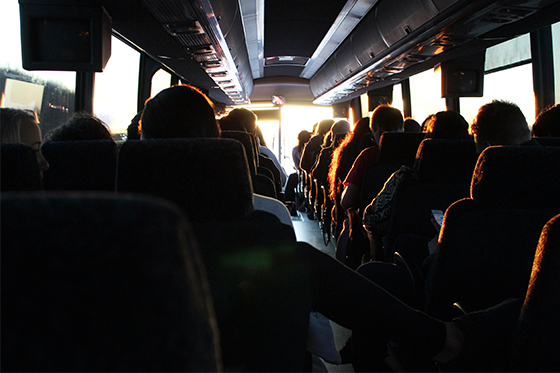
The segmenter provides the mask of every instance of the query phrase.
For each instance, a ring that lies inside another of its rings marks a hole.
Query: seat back
[[[252,141],[251,136],[249,133],[241,131],[221,131],[221,137],[223,138],[234,139],[240,141],[243,145],[249,166],[250,174],[253,175],[256,173],[257,161],[255,155],[255,148]]]
[[[511,358],[513,363],[512,367],[519,371],[560,371],[560,341],[558,337],[560,333],[560,322],[558,318],[560,311],[560,215],[557,215],[546,224],[540,237],[534,260],[530,281],[524,303],[515,333]]]
[[[545,223],[560,211],[560,148],[550,147],[492,147],[485,150],[480,156],[473,175],[470,198],[457,201],[447,209],[439,238],[439,249],[434,259],[426,284],[426,311],[437,318],[451,318],[453,305],[456,301],[468,311],[483,309],[494,305],[510,297],[524,297],[531,272],[535,250],[541,230]]]
[[[22,144],[7,144],[1,143],[1,149],[0,166],[1,174],[0,183],[2,192],[11,191],[30,191],[42,189],[41,176],[38,164],[37,158],[32,148]]]
[[[360,203],[359,207],[361,211],[376,197],[383,187],[388,178],[403,165],[412,167],[420,144],[425,137],[425,133],[386,132],[381,136],[379,150],[376,162],[368,166],[365,171],[363,178]]]
[[[171,200],[179,205],[193,222],[215,220],[231,220],[243,218],[253,210],[253,192],[245,152],[240,142],[228,139],[162,139],[152,140],[128,141],[122,145],[118,161],[117,192],[143,193],[158,196]]]
[[[418,151],[415,167],[416,178],[402,181],[397,187],[394,196],[390,221],[387,233],[385,247],[390,249],[398,236],[405,233],[427,236],[434,236],[438,233],[431,222],[432,215],[431,210],[439,210],[444,211],[454,202],[460,199],[470,197],[470,183],[477,158],[476,149],[473,140],[457,140],[427,139],[422,141]],[[392,252],[388,249],[387,253],[392,259]]]
[[[44,174],[43,184],[45,190],[106,191],[115,191],[117,152],[117,144],[111,140],[84,140],[82,141],[49,141],[42,145],[42,151],[49,164],[49,168]]]
[[[419,147],[415,163],[415,171],[418,178],[421,182],[436,183],[445,183],[470,184],[474,168],[478,158],[474,141],[469,139],[424,139]]]
[[[560,146],[560,137],[538,137],[534,138],[537,142],[543,146],[556,146],[556,147]]]
[[[2,194],[1,205],[2,252],[2,318],[8,321],[2,324],[2,369],[6,371],[215,371],[221,367],[214,312],[203,267],[184,216],[175,205],[160,199],[110,194],[19,194]]]

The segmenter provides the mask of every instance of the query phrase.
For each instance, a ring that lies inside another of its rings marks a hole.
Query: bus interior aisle
[[[0,160],[2,315],[0,371],[223,371],[227,372],[514,371],[560,371],[560,254],[560,153],[560,0],[0,0]],[[479,327],[474,340],[454,321],[465,313],[486,312],[510,297],[525,301],[524,308]]]
[[[315,219],[311,220],[306,212],[297,211],[297,216],[292,216],[292,220],[297,240],[308,243],[319,250],[324,252],[334,257],[336,249],[336,242],[331,238],[326,246],[322,231],[319,226],[319,222]],[[330,322],[333,332],[336,350],[340,351],[348,341],[351,335],[351,331],[331,321]],[[354,372],[352,364],[344,361],[339,365],[329,363],[321,359],[324,366],[329,373],[333,373],[337,372],[346,373]],[[321,365],[314,360],[314,371],[321,371]],[[314,359],[319,359],[315,357]]]

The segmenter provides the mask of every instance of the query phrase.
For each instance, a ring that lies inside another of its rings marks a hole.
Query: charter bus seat
[[[49,169],[44,173],[43,184],[45,190],[106,191],[114,191],[116,178],[117,146],[113,140],[83,140],[81,141],[49,141],[43,144],[42,149],[43,154],[49,163]]]
[[[391,132],[384,132],[381,137],[377,157],[377,161],[370,165],[366,168],[362,179],[361,194],[358,211],[347,211],[351,235],[346,246],[352,250],[347,250],[345,254],[340,253],[340,257],[346,256],[345,263],[356,269],[363,261],[370,259],[370,249],[367,234],[363,228],[362,219],[363,213],[365,209],[378,194],[382,189],[388,178],[403,165],[412,167],[415,159],[418,147],[426,135],[422,133]]]
[[[415,177],[411,179],[405,179],[396,187],[389,224],[385,238],[385,261],[393,257],[393,244],[399,235],[406,233],[432,237],[438,233],[431,221],[432,214],[431,210],[439,210],[444,211],[454,202],[460,199],[470,197],[470,184],[477,159],[476,148],[473,140],[424,139],[420,145],[414,169]]]
[[[259,166],[257,168],[254,151],[255,151],[251,137],[251,135],[242,131],[221,131],[221,137],[223,138],[234,139],[241,142],[244,148],[248,163],[254,192],[268,197],[275,198],[277,197],[276,188],[273,179],[272,172],[266,168]]]
[[[182,207],[192,224],[208,274],[218,318],[225,370],[243,371],[302,370],[307,334],[306,328],[294,330],[296,325],[305,325],[310,317],[300,305],[310,296],[302,290],[296,274],[292,276],[295,281],[281,285],[276,284],[285,264],[293,254],[289,249],[296,241],[293,228],[277,221],[276,217],[261,211],[254,211],[250,178],[244,150],[238,141],[227,139],[167,139],[157,140],[127,141],[121,148],[118,166],[117,192],[147,193],[170,199]],[[274,347],[279,340],[289,340],[290,350],[280,350]],[[245,292],[240,284],[253,284]],[[247,294],[250,299],[244,302]]]
[[[439,237],[439,249],[434,257],[426,282],[426,311],[432,316],[447,320],[453,317],[453,304],[457,303],[467,312],[490,307],[510,297],[524,297],[527,288],[535,251],[540,233],[545,223],[560,211],[560,147],[527,147],[489,147],[481,154],[476,165],[471,186],[471,198],[463,199],[454,203],[447,209]]]
[[[241,142],[245,150],[245,153],[249,167],[250,174],[253,175],[257,172],[257,162],[255,158],[254,147],[249,133],[241,131],[234,131],[229,130],[225,131],[221,131],[221,137],[223,138],[234,139]]]
[[[559,317],[560,313],[560,215],[557,215],[547,223],[541,234],[535,256],[529,285],[514,335],[510,364],[515,370],[531,372],[540,371],[560,371],[560,338],[560,321]]]
[[[282,185],[280,171],[272,159],[265,155],[258,153],[258,163],[259,167],[263,167],[267,169],[271,172],[273,176],[273,180],[276,190],[277,194],[276,198],[281,201],[283,201],[282,190]]]
[[[0,183],[2,192],[11,191],[33,191],[42,189],[41,176],[36,155],[33,149],[29,146],[21,144],[14,144],[0,143],[1,150],[0,159],[1,174]]]
[[[188,223],[176,205],[160,199],[100,192],[76,193],[3,193],[1,200],[2,262],[2,371],[216,371],[221,369],[215,317],[204,269]]]
[[[367,167],[363,177],[363,181],[361,191],[361,198],[359,210],[363,212],[365,207],[376,197],[389,177],[403,165],[412,167],[420,144],[425,137],[425,133],[390,132],[386,132],[381,136],[378,154],[377,161],[371,165]]]
[[[560,137],[535,137],[534,139],[538,142],[543,146],[552,146],[559,147],[560,145]]]
[[[242,219],[253,210],[252,187],[245,152],[241,144],[237,141],[225,139],[154,139],[150,140],[128,141],[123,144],[119,153],[117,183],[117,192],[144,193],[170,199],[179,205],[193,222],[215,220],[229,220]]]

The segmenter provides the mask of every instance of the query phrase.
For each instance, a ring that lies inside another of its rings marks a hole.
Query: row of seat
[[[296,242],[293,228],[280,223],[273,215],[253,209],[253,187],[245,152],[240,142],[228,139],[171,139],[167,140],[127,141],[119,150],[116,165],[116,186],[111,190],[109,199],[138,199],[140,194],[158,197],[173,202],[189,222],[185,230],[180,229],[178,241],[187,239],[192,231],[205,267],[215,308],[225,369],[260,371],[297,371],[302,369],[305,359],[306,327],[310,314],[298,305],[309,300],[294,276],[294,282],[269,293],[267,284],[277,282],[279,269],[289,253],[281,247]],[[34,223],[35,227],[49,220],[48,214],[63,215],[54,223],[38,227],[38,234],[24,233],[37,240],[51,234],[66,247],[65,252],[49,251],[54,257],[49,271],[60,262],[59,270],[64,271],[66,266],[57,256],[66,255],[72,246],[104,246],[106,241],[115,240],[107,249],[123,247],[134,248],[138,239],[157,251],[160,245],[165,245],[165,238],[157,239],[162,225],[172,230],[185,223],[163,219],[160,214],[118,202],[111,210],[112,217],[106,219],[103,212],[94,207],[98,198],[89,191],[83,196],[75,196],[88,200],[69,211],[50,204]],[[110,252],[93,267],[79,273],[82,277],[69,273],[62,277],[47,278],[44,271],[35,279],[53,285],[45,297],[55,292],[60,299],[60,312],[73,312],[72,294],[79,290],[93,270],[105,272],[102,263],[112,257]],[[93,366],[93,370],[122,370],[114,362],[120,359],[134,359],[137,353],[145,353],[148,358],[160,352],[147,344],[132,352],[124,343],[122,348],[112,351],[106,361]],[[100,309],[110,313],[115,308],[131,309],[126,305],[113,304],[113,300],[127,295],[110,293],[105,301],[90,288],[84,290],[96,298],[91,310]],[[29,283],[8,285],[4,282],[3,290],[10,288],[14,301],[24,305],[37,300],[23,289],[35,286]],[[23,146],[6,147],[2,143],[2,163],[10,159],[22,170],[27,148]],[[66,329],[60,343],[72,345],[72,340],[79,337],[97,344],[102,328],[88,338],[80,334],[79,325],[73,323],[71,328]],[[13,360],[14,364],[23,364],[29,354],[40,355],[41,342],[30,346],[23,340]],[[34,259],[32,251],[25,251],[21,264],[7,259],[2,261],[3,270],[22,271]],[[132,364],[130,370],[216,370],[212,368],[192,368],[187,365],[139,366]],[[21,216],[14,221],[9,209],[2,207],[2,233],[25,221]],[[20,197],[35,201],[30,203],[41,206],[58,195],[44,190],[36,196]],[[64,294],[56,290],[57,282],[68,282],[73,275],[77,281],[75,289]],[[35,327],[56,328],[63,316],[46,320],[39,317]],[[6,242],[3,237],[3,252],[20,250],[18,238]],[[151,263],[148,258],[143,262],[121,267],[127,276],[135,265],[141,265],[140,272]],[[13,175],[7,175],[2,167],[3,200]],[[96,287],[115,287],[122,292],[118,280],[91,284]],[[277,349],[274,344],[281,340],[294,340],[287,349]],[[254,260],[244,260],[255,255],[266,263],[266,268],[260,268]],[[237,285],[250,282],[256,286],[245,292]],[[173,294],[160,288],[152,291],[173,299]],[[57,365],[62,361],[60,355],[52,370],[65,370],[66,365]],[[153,260],[154,268],[146,270],[158,272],[162,264]],[[79,358],[82,345],[77,344],[72,352]],[[147,298],[142,314],[152,312]],[[138,281],[137,287],[149,286],[149,280]],[[24,327],[23,322],[14,326],[14,334]],[[67,191],[58,196],[73,196],[77,191]],[[27,370],[43,370],[34,365],[25,365]],[[172,349],[171,340],[165,340],[162,346]],[[82,370],[82,365],[73,365],[68,370]],[[91,165],[80,165],[85,175]],[[116,328],[120,318],[115,318],[115,323],[106,327]],[[3,157],[14,149],[17,155]],[[92,229],[80,236],[73,233]],[[253,302],[246,310],[242,304]],[[108,266],[109,273],[118,270]],[[75,320],[88,320],[82,315]],[[129,214],[137,220],[129,222]],[[100,344],[96,350],[108,348]],[[134,339],[133,334],[121,337]],[[100,231],[98,239],[94,238],[96,231]],[[27,242],[30,249],[37,245]],[[121,255],[136,255],[129,251]],[[136,310],[143,310],[143,306],[135,306]],[[285,305],[286,298],[294,301]],[[28,185],[24,190],[36,189]],[[88,242],[81,244],[80,237]],[[41,258],[49,257],[46,251]],[[113,225],[113,220],[123,221]],[[10,314],[20,312],[16,308]],[[141,333],[140,329],[130,333]]]
[[[257,263],[251,263],[251,268],[243,266],[243,256],[252,250],[259,250],[259,257],[266,256],[265,264],[275,257],[262,250],[263,245],[280,245],[284,242],[296,242],[292,232],[285,235],[278,229],[283,225],[268,224],[259,216],[254,216],[250,204],[250,179],[241,144],[230,140],[194,140],[159,140],[131,142],[121,149],[117,182],[117,196],[74,197],[75,202],[67,202],[73,198],[66,196],[2,196],[2,224],[4,257],[2,263],[3,278],[11,278],[14,271],[19,273],[13,282],[4,281],[3,289],[14,308],[5,308],[4,315],[22,315],[9,333],[2,336],[20,334],[23,338],[5,338],[15,344],[2,342],[3,349],[14,348],[12,364],[20,364],[24,361],[37,362],[39,358],[49,359],[53,350],[77,360],[65,359],[76,363],[69,370],[81,370],[80,362],[87,365],[92,357],[82,351],[83,345],[71,342],[88,334],[80,334],[80,325],[72,324],[69,330],[61,332],[60,323],[65,318],[84,320],[84,309],[76,308],[82,303],[89,309],[112,313],[113,305],[126,317],[128,311],[143,310],[141,317],[154,309],[136,305],[152,304],[147,300],[134,300],[128,290],[128,283],[122,283],[122,279],[109,280],[121,270],[128,276],[135,266],[125,260],[139,260],[143,269],[154,264],[155,273],[160,275],[161,265],[149,255],[140,255],[136,252],[124,251],[122,260],[116,260],[117,250],[134,248],[141,243],[156,251],[168,241],[159,238],[162,229],[180,237],[179,241],[188,246],[189,228],[170,213],[158,213],[150,207],[136,207],[137,202],[109,207],[114,202],[98,202],[106,200],[139,199],[122,193],[128,191],[160,195],[175,202],[191,222],[206,268],[222,336],[226,340],[221,343],[228,369],[251,370],[296,370],[302,366],[302,357],[298,352],[305,341],[305,331],[293,331],[294,320],[309,317],[298,312],[296,307],[290,308],[290,304],[297,304],[300,293],[296,282],[290,286],[280,288],[284,293],[273,292],[277,297],[258,308],[239,324],[229,319],[224,323],[223,314],[232,315],[222,308],[228,301],[222,290],[247,277],[247,271],[255,271]],[[527,224],[534,237],[528,240],[534,255],[535,241],[546,221],[541,208],[529,208],[528,201],[549,202],[553,213],[559,213],[557,201],[549,201],[547,196],[558,191],[559,148],[489,148],[479,162],[472,189],[471,200],[465,208],[451,208],[447,211],[440,239],[442,252],[453,252],[452,233],[464,226],[463,210],[467,215],[479,209],[472,206],[492,201],[491,208],[501,208],[514,202],[518,203],[514,208],[505,210],[501,216],[487,207],[479,210],[488,220],[481,221],[477,229],[500,235],[518,234]],[[95,370],[121,370],[115,361],[125,365],[135,358],[139,350],[145,355],[141,362],[154,358],[153,364],[161,364],[161,350],[142,344],[146,340],[135,338],[135,332],[122,333],[119,319],[108,320],[99,319],[99,324],[113,331],[117,328],[117,337],[110,333],[106,344],[87,347],[102,357]],[[518,273],[516,269],[507,277],[517,288],[517,278],[523,277],[527,288],[527,263],[533,262],[526,249],[519,263],[523,268]],[[502,242],[492,241],[482,248],[472,264],[465,268],[475,276],[483,274],[473,269],[488,258],[486,253]],[[295,353],[275,350],[269,327],[274,327],[275,337],[292,339]],[[191,368],[184,362],[170,367],[145,363],[145,367],[131,366],[136,370],[199,370],[201,364]],[[541,175],[532,181],[539,187],[526,183],[520,186],[515,171],[502,166],[512,162],[515,168],[524,175],[537,170]],[[38,335],[37,339],[23,337],[30,333],[25,322],[30,315],[16,307],[23,307],[46,317],[31,325],[29,329]],[[118,337],[132,337],[141,345],[128,348],[129,344],[118,343],[123,347],[115,352],[106,349]],[[480,305],[470,303],[471,299],[451,289],[462,298],[444,298],[442,316],[452,301],[459,301],[468,309]],[[54,337],[53,333],[63,334],[66,338],[59,338],[61,344],[45,352],[44,343]],[[104,246],[108,246],[107,259],[92,260],[92,251]],[[68,310],[71,316],[40,312],[45,303],[59,311]],[[113,286],[116,293],[105,299],[93,290]],[[187,273],[200,272],[204,268],[196,270],[196,259],[187,259]],[[90,275],[98,276],[102,285],[95,285],[95,289],[86,288]],[[75,274],[60,257],[79,261],[81,265],[75,265]],[[202,364],[210,370],[214,370],[212,352]],[[470,239],[474,231],[467,227],[458,241]],[[25,269],[43,266],[42,270],[30,270],[37,275],[27,279]],[[76,286],[71,290],[57,290],[56,281],[60,281],[65,286]],[[443,253],[437,265],[450,271]],[[517,225],[510,226],[505,219],[510,215],[517,217]],[[162,290],[162,288],[147,288],[157,294],[175,296]],[[223,177],[224,188],[209,187],[208,183],[217,183]],[[511,190],[496,189],[496,183],[504,181]],[[133,281],[145,288],[152,280],[140,279]],[[88,343],[97,343],[100,337],[88,329],[92,338]],[[68,255],[75,249],[91,253],[77,256]],[[265,272],[270,272],[269,281],[274,282],[275,274],[268,266]],[[39,365],[26,365],[26,370],[38,370],[43,362]],[[166,210],[178,210],[167,202],[162,202]],[[461,281],[450,281],[451,286],[467,286]],[[552,330],[558,330],[554,320],[547,320]],[[114,259],[116,267],[106,267],[105,263]],[[509,270],[511,262],[496,264]],[[534,154],[540,154],[541,158],[536,168]],[[92,300],[88,303],[81,300],[76,293]],[[45,240],[45,248],[32,240]],[[52,370],[59,370],[66,367],[54,364]],[[493,287],[490,295],[499,296],[498,291]],[[448,280],[434,277],[436,284]],[[461,265],[466,265],[465,258],[456,260]],[[68,344],[77,348],[71,355]],[[2,184],[7,181],[2,167]],[[131,304],[112,303],[121,299]],[[36,333],[42,327],[47,327],[46,332]],[[131,167],[120,164],[130,160]],[[42,307],[29,306],[37,301]],[[171,185],[179,191],[166,190]],[[80,317],[72,316],[72,312],[79,312]],[[213,211],[202,211],[195,206],[208,209]],[[132,324],[138,324],[137,319],[131,318]],[[441,293],[446,296],[449,292],[447,288]],[[554,300],[547,298],[546,302],[554,304]],[[514,294],[520,294],[522,290],[516,289]],[[203,320],[210,320],[201,312]],[[107,332],[101,327],[95,331]],[[160,331],[168,337],[170,332]],[[5,370],[15,366],[7,364]],[[15,253],[22,254],[16,260]],[[534,331],[531,325],[528,335]],[[154,204],[148,201],[139,204]],[[4,232],[13,232],[5,237]],[[64,208],[65,203],[73,206]],[[43,208],[43,214],[36,213]],[[141,299],[147,295],[140,293]],[[50,248],[57,247],[59,251]]]
[[[115,189],[117,161],[119,150],[116,144],[109,140],[97,140],[93,141],[48,141],[42,147],[42,151],[50,166],[49,170],[45,172],[42,182],[44,190],[87,190],[110,191]],[[252,138],[249,134],[239,131],[223,131],[222,137],[240,141],[243,145],[252,182],[255,192],[273,198],[281,198],[280,176],[270,171],[271,165],[266,166],[266,162],[270,160],[256,153]],[[3,190],[19,190],[22,186],[8,184],[19,182],[21,177],[10,177],[8,182],[4,184]],[[24,172],[20,170],[7,170],[13,165],[18,164],[9,159],[10,155],[6,154],[4,164],[8,173]],[[33,185],[32,189],[40,188],[40,185]],[[16,145],[8,145],[12,147]]]

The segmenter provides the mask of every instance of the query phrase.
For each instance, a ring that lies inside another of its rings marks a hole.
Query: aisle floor
[[[326,246],[325,244],[322,233],[317,220],[310,220],[306,213],[302,213],[298,211],[298,217],[292,217],[292,220],[297,240],[302,242],[306,242],[319,250],[323,251],[334,257],[336,248],[336,244],[332,240]],[[340,351],[346,342],[351,335],[351,330],[345,328],[331,321],[336,347]],[[325,367],[329,373],[333,373],[337,372],[346,373],[354,372],[352,364],[347,364],[335,365],[324,362]]]

